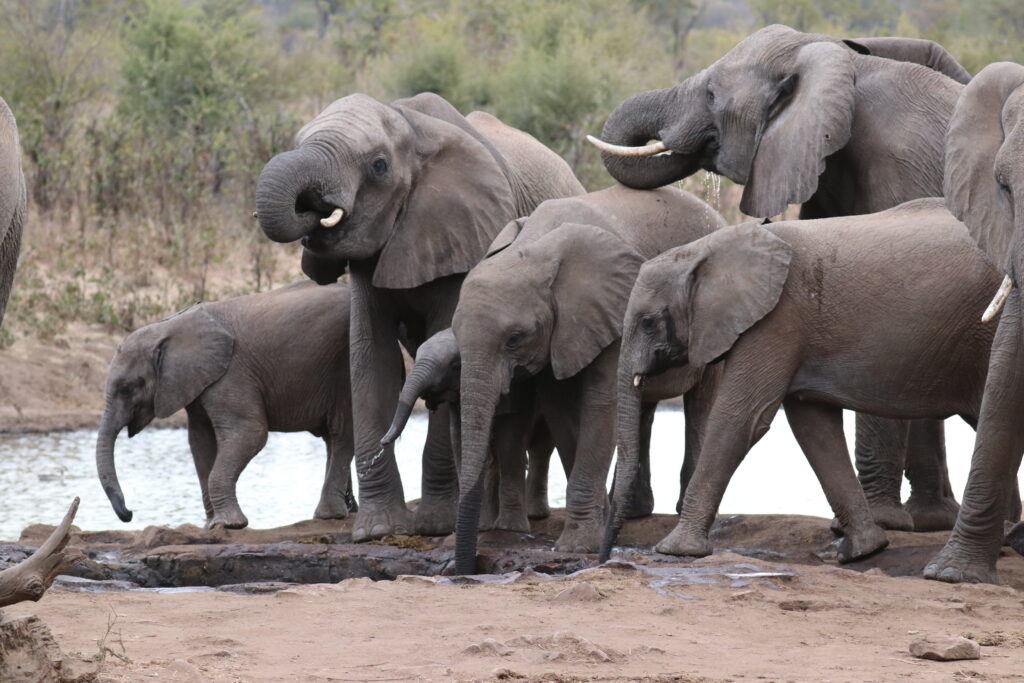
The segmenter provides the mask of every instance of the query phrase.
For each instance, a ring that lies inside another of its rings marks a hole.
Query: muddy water
[[[94,454],[96,431],[24,435],[0,435],[0,540],[16,540],[24,527],[35,522],[57,523],[74,495],[83,498],[75,524],[87,529],[140,528],[151,524],[172,525],[204,522],[201,498],[184,430],[147,430],[130,440],[122,433],[116,449],[118,472],[128,507],[136,513],[132,522],[124,525],[112,511],[96,477]],[[319,498],[325,462],[324,443],[308,434],[271,434],[266,447],[243,473],[238,486],[239,501],[254,528],[274,527],[310,518]],[[726,494],[721,509],[725,513],[782,513],[830,516],[830,510],[808,464],[800,452],[782,415],[741,465]],[[678,470],[682,455],[683,416],[679,411],[662,410],[656,418],[652,445],[656,512],[673,512],[678,490]],[[416,499],[420,492],[420,451],[426,432],[426,419],[417,413],[396,448],[407,499]],[[966,480],[975,434],[959,419],[947,421],[947,445],[952,486],[959,497]],[[565,480],[559,466],[551,466],[550,494],[552,506],[564,506]],[[853,416],[847,413],[846,428],[852,451]]]

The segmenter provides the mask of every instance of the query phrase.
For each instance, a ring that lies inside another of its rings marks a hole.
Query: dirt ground
[[[602,680],[679,681],[775,680],[780,681],[1010,681],[1024,678],[1024,558],[1006,551],[998,564],[1003,585],[949,585],[918,579],[921,564],[942,544],[943,534],[892,533],[892,548],[850,570],[826,562],[827,520],[803,517],[745,516],[719,520],[715,545],[730,549],[696,562],[665,564],[666,556],[627,552],[616,566],[584,570],[567,578],[529,572],[505,575],[505,583],[459,583],[462,579],[415,577],[375,582],[363,577],[332,584],[294,585],[275,593],[177,592],[138,591],[89,593],[53,589],[37,604],[19,604],[4,611],[7,616],[38,614],[52,630],[65,653],[86,658],[102,657],[100,680],[234,681],[241,680],[353,681]],[[925,635],[969,635],[983,645],[980,661],[938,662],[916,659],[907,652],[910,642]],[[626,538],[645,543],[671,525],[671,519],[661,516],[626,529]]]

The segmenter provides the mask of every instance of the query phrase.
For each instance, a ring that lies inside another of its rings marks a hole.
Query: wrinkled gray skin
[[[414,346],[449,326],[464,274],[483,257],[487,247],[500,229],[517,216],[527,215],[545,199],[584,192],[563,160],[527,134],[506,126],[489,114],[475,112],[464,117],[439,96],[427,93],[386,105],[362,94],[336,100],[297,134],[295,150],[275,156],[262,171],[256,189],[257,214],[265,235],[278,242],[303,241],[303,270],[319,283],[334,280],[348,263],[352,291],[351,342],[352,391],[359,399],[353,406],[356,469],[359,479],[360,508],[353,527],[353,540],[364,541],[392,534],[447,534],[454,526],[457,480],[448,437],[447,407],[443,406],[431,416],[430,430],[444,445],[424,454],[422,496],[414,519],[410,518],[392,447],[379,444],[394,415],[403,380],[403,369],[396,328],[403,323]],[[334,228],[320,225],[337,208],[345,215]]]
[[[642,92],[619,104],[607,121],[601,137],[611,144],[637,146],[659,138],[673,153],[641,159],[602,155],[610,175],[630,187],[651,188],[674,182],[701,169],[721,174],[745,187],[740,206],[745,215],[775,217],[791,203],[801,203],[801,219],[872,213],[912,199],[942,195],[945,129],[968,74],[942,47],[930,41],[900,38],[877,38],[844,41],[828,36],[802,33],[776,24],[753,33],[708,68],[671,88]],[[856,458],[861,479],[877,520],[886,528],[926,530],[951,528],[958,509],[946,476],[942,425],[931,421],[912,425],[858,415]],[[899,503],[904,463],[913,492],[905,507]]]
[[[1024,350],[1024,307],[1019,288],[1024,276],[1024,66],[1005,62],[988,65],[963,91],[950,124],[946,146],[945,198],[950,210],[966,224],[975,240],[1014,285],[1004,306],[995,335],[970,474],[956,525],[943,550],[925,567],[924,577],[951,582],[997,582],[996,561],[1003,538],[1003,520],[998,502],[1012,493],[1024,446]],[[1019,523],[1006,539],[1019,552],[1024,553],[1024,528]]]
[[[594,552],[599,547],[607,500],[605,482],[614,446],[615,382],[621,321],[632,284],[643,260],[704,235],[723,225],[719,214],[692,195],[673,188],[644,192],[616,186],[584,196],[545,202],[525,222],[509,224],[490,249],[493,254],[474,268],[466,278],[452,324],[461,357],[462,457],[459,512],[456,533],[456,572],[475,572],[475,554],[483,476],[493,420],[500,397],[513,387],[513,378],[532,377],[539,409],[561,453],[576,452],[566,492],[566,522],[555,548],[572,552]]]
[[[979,415],[993,329],[979,319],[1001,277],[939,199],[922,199],[877,214],[766,225],[748,223],[724,229],[704,239],[670,251],[644,265],[632,292],[624,323],[624,341],[619,366],[620,403],[635,392],[634,377],[656,375],[667,368],[720,366],[713,405],[706,421],[702,451],[686,494],[677,528],[657,545],[658,552],[701,557],[713,551],[708,535],[727,483],[751,446],[763,436],[781,406],[845,533],[837,553],[842,563],[876,552],[887,545],[886,535],[875,522],[850,463],[842,427],[843,408],[903,420],[940,419],[958,415],[974,426]],[[617,462],[617,476],[625,481],[636,466],[628,456]],[[1003,497],[1000,515],[1012,514]]]
[[[24,222],[26,214],[26,187],[21,165],[21,151],[17,127],[14,116],[4,100],[0,97],[0,324],[2,322],[11,290],[19,256]]]
[[[350,478],[352,442],[347,333],[350,303],[349,288],[340,284],[322,287],[308,281],[288,285],[270,292],[199,304],[162,321],[143,327],[127,336],[118,347],[107,374],[105,407],[95,450],[100,481],[117,515],[125,522],[132,520],[116,475],[113,449],[118,433],[126,427],[131,438],[157,417],[167,417],[183,408],[187,411],[189,443],[200,483],[208,527],[244,528],[248,522],[236,500],[236,482],[242,471],[266,443],[268,432],[308,431],[324,439],[327,447],[326,474],[315,518],[345,518],[355,507]],[[313,343],[297,343],[296,330]]]

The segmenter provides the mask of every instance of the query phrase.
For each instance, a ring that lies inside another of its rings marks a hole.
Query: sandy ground
[[[94,658],[104,645],[125,658],[105,654],[100,680],[236,681],[243,680],[351,681],[602,680],[685,681],[766,680],[791,681],[1007,681],[1024,679],[1024,559],[1006,551],[998,566],[1004,585],[946,585],[914,577],[894,578],[885,573],[915,572],[942,540],[942,534],[891,534],[893,548],[852,570],[815,560],[827,520],[752,515],[728,531],[734,542],[780,552],[795,561],[769,562],[722,551],[708,558],[666,569],[655,556],[629,555],[634,564],[588,570],[567,579],[525,574],[510,584],[445,584],[452,580],[417,577],[376,583],[366,578],[291,587],[273,594],[114,592],[94,594],[51,590],[39,604],[22,604],[4,610],[8,616],[37,614],[50,626],[65,653]],[[907,652],[911,640],[931,634],[968,635],[984,644],[980,661],[935,662],[916,659]],[[743,577],[754,571],[782,576]]]

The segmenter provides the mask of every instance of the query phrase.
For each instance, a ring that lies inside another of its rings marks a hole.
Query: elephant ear
[[[774,216],[783,212],[788,204],[805,202],[814,194],[827,157],[845,146],[850,138],[855,105],[854,98],[855,71],[852,52],[838,43],[814,42],[799,48],[788,72],[780,74],[777,113],[768,118],[761,133],[746,186],[742,196],[740,209],[747,215],[760,218]]]
[[[726,228],[681,249],[678,259],[683,266],[680,281],[688,326],[688,355],[690,364],[698,367],[711,363],[730,350],[740,335],[772,311],[778,302],[788,276],[791,257],[790,245],[754,221]]]
[[[380,256],[373,277],[373,284],[378,287],[398,289],[415,287],[444,276],[467,272],[484,257],[488,246],[503,227],[516,216],[512,187],[494,153],[475,136],[447,120],[426,114],[406,106],[396,105],[414,129],[417,142],[416,155],[419,167],[413,171],[412,188],[393,231]]]
[[[154,362],[156,373],[156,385],[154,401],[154,412],[157,417],[167,417],[191,403],[209,386],[223,376],[229,366],[233,351],[234,337],[217,321],[208,312],[203,305],[198,305],[164,322],[168,333],[159,341],[154,350]]]
[[[320,285],[335,284],[346,271],[347,261],[324,258],[303,247],[301,262],[301,269],[306,276]]]
[[[589,225],[567,223],[531,243],[527,249],[542,258],[555,260],[557,270],[552,283],[552,293],[555,303],[555,321],[550,345],[551,363],[555,378],[561,380],[575,375],[593,361],[599,353],[621,336],[623,318],[631,291],[643,260],[642,256],[616,236],[602,229]]]
[[[1010,199],[1000,188],[995,178],[995,161],[1006,137],[1004,110],[1007,100],[1024,82],[1024,66],[1002,61],[985,67],[962,91],[947,130],[945,152],[944,194],[948,209],[966,226],[979,246],[996,265],[1003,266],[1014,227],[1014,214]]]
[[[945,49],[933,40],[899,37],[870,37],[842,41],[859,53],[893,60],[924,65],[960,83],[965,84],[971,80],[971,74]]]
[[[489,257],[507,248],[518,236],[525,225],[527,218],[521,217],[509,222],[499,233],[488,248],[484,257]]]

